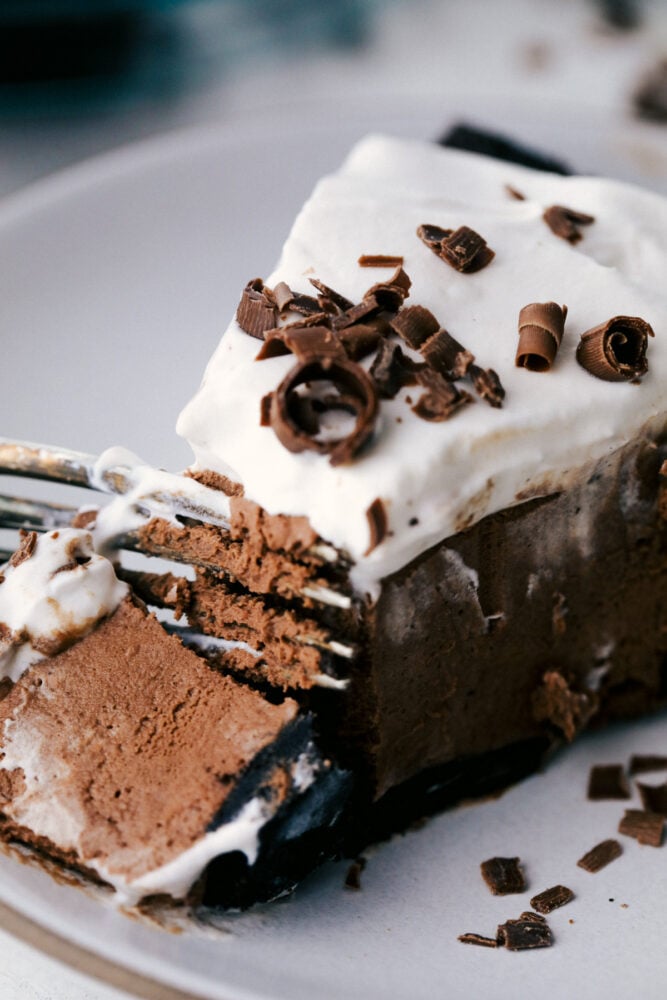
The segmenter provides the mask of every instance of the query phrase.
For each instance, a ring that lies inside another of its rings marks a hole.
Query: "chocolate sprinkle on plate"
[[[648,785],[637,781],[637,786],[639,791],[643,806],[645,810],[667,817],[667,782],[656,786]]]
[[[518,856],[513,858],[495,857],[481,863],[480,868],[482,877],[494,895],[506,895],[524,892],[526,888],[526,881],[520,865]]]
[[[499,945],[513,951],[524,950],[551,946],[553,942],[553,935],[545,919],[541,915],[528,911],[521,914],[518,919],[507,921],[503,924],[498,926],[497,933],[497,940]]]
[[[637,839],[640,844],[657,847],[661,846],[665,821],[665,817],[657,813],[644,810],[629,809],[625,811],[624,817],[620,821],[618,829],[621,834]]]
[[[388,529],[388,519],[385,505],[381,498],[376,498],[367,510],[366,515],[369,526],[370,538],[369,545],[364,554],[366,556],[379,546],[387,535]]]
[[[663,770],[667,770],[667,756],[657,755],[633,755],[630,760],[629,767],[629,773],[632,775],[654,771]]]
[[[521,309],[518,323],[519,341],[515,361],[516,367],[522,367],[535,372],[544,372],[551,368],[562,340],[567,312],[567,306],[560,306],[554,302],[530,303]]]
[[[490,948],[498,948],[498,942],[495,938],[491,938],[471,932],[469,932],[458,936],[458,941],[462,943],[475,945]]]
[[[639,380],[649,371],[646,356],[648,337],[654,337],[654,332],[650,325],[640,317],[624,316],[616,316],[582,334],[576,353],[577,360],[584,369],[596,377],[606,381],[618,382]]]
[[[561,885],[557,885],[534,896],[530,901],[530,905],[540,914],[547,914],[569,903],[574,897],[572,890],[567,887]]]
[[[402,267],[404,260],[403,256],[376,254],[364,254],[358,258],[358,264],[362,267]]]
[[[618,764],[610,765],[597,765],[590,768],[587,796],[592,801],[629,799],[632,795],[625,776],[623,766]]]
[[[579,242],[583,236],[580,227],[591,224],[596,220],[593,216],[559,205],[554,205],[547,208],[543,214],[543,219],[555,235],[566,240],[572,244]]]
[[[616,839],[608,839],[598,844],[577,861],[578,866],[591,873],[596,873],[621,856],[622,852],[621,844]]]

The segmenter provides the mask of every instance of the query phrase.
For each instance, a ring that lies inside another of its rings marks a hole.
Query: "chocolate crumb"
[[[414,526],[418,524],[420,520],[416,517],[411,517],[408,522],[409,526]]]
[[[521,309],[518,323],[519,341],[515,361],[516,367],[522,367],[535,372],[544,372],[551,368],[562,340],[567,312],[567,306],[560,306],[554,302],[528,304]]]
[[[491,948],[498,948],[498,941],[494,938],[483,936],[473,932],[469,932],[458,936],[457,940],[462,943]]]
[[[657,755],[633,755],[630,760],[629,767],[629,773],[632,775],[654,771],[663,770],[667,770],[667,756]]]
[[[526,200],[525,196],[519,191],[510,184],[505,185],[505,190],[510,197],[516,200],[521,201]]]
[[[608,839],[598,844],[577,861],[578,866],[591,873],[596,873],[621,856],[622,852],[621,844],[616,839]]]
[[[546,914],[569,903],[574,897],[572,890],[567,887],[561,885],[557,885],[534,896],[530,901],[530,906],[539,913]]]
[[[13,567],[17,567],[32,556],[37,542],[37,532],[30,532],[20,528],[19,534],[20,540],[20,545],[10,558],[9,565]]]
[[[264,339],[264,332],[276,326],[278,310],[273,294],[264,284],[260,277],[249,281],[243,291],[236,315],[237,323],[245,333],[260,340]]]
[[[498,945],[513,951],[552,946],[553,942],[553,935],[545,919],[541,915],[528,911],[521,914],[518,919],[507,921],[503,924],[498,926],[497,933]]]
[[[361,875],[365,868],[367,863],[366,859],[362,856],[353,861],[348,868],[345,879],[344,886],[347,889],[357,891],[361,890]]]
[[[616,382],[640,380],[648,371],[648,363],[646,357],[648,338],[654,336],[653,328],[641,317],[616,316],[611,319],[583,333],[576,352],[577,361],[589,373],[602,380]]]
[[[513,858],[495,857],[482,862],[480,866],[482,877],[494,895],[504,895],[525,892],[526,884],[524,874],[520,866],[520,860],[517,856]]]
[[[367,510],[366,515],[368,521],[370,537],[369,546],[363,555],[368,556],[377,546],[379,546],[387,535],[388,527],[388,519],[385,505],[381,498],[376,498]]]
[[[630,799],[631,792],[625,776],[623,766],[619,764],[597,765],[590,768],[587,796],[590,801]]]
[[[657,847],[661,846],[665,821],[665,817],[657,813],[644,810],[629,809],[625,811],[624,817],[620,821],[618,829],[619,833],[637,839],[640,844]]]
[[[593,216],[559,205],[554,205],[547,208],[543,214],[543,219],[555,235],[566,240],[572,244],[579,242],[583,236],[580,226],[592,224],[595,220]]]
[[[646,783],[637,782],[637,787],[639,791],[642,803],[645,810],[667,817],[667,782],[656,786],[644,784]]]
[[[358,264],[362,267],[402,267],[404,260],[403,256],[376,254],[363,254],[358,259]]]

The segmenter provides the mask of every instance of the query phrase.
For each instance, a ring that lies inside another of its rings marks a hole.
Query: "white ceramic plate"
[[[664,853],[626,840],[624,856],[595,877],[576,868],[576,859],[596,842],[614,834],[623,804],[585,802],[586,775],[591,762],[626,761],[631,752],[667,752],[667,718],[662,717],[585,739],[554,761],[545,774],[524,782],[496,801],[454,810],[374,851],[364,874],[361,893],[343,890],[345,865],[327,865],[287,901],[221,921],[225,930],[208,933],[194,929],[177,936],[130,920],[84,892],[55,883],[45,873],[0,856],[0,900],[68,940],[145,975],[199,996],[229,1000],[331,1000],[342,997],[368,1000],[541,997],[662,996],[667,967],[663,926],[667,896]],[[319,174],[336,166],[353,140],[371,129],[427,137],[437,134],[454,117],[433,100],[416,108],[396,100],[372,108],[308,107],[214,131],[187,132],[117,152],[36,185],[0,206],[0,332],[3,361],[0,433],[94,451],[121,442],[155,463],[178,469],[191,457],[172,430],[179,408],[194,390],[245,281],[270,270],[295,212]],[[624,123],[605,129],[572,113],[555,122],[541,109],[512,107],[459,109],[571,159],[576,167],[637,179],[667,192],[667,145],[660,132]],[[558,945],[551,950],[517,955],[462,946],[455,938],[465,930],[493,934],[497,923],[526,909],[530,895],[556,883],[570,885],[578,898],[550,919]],[[533,891],[521,897],[494,898],[480,881],[478,862],[495,854],[521,856]]]

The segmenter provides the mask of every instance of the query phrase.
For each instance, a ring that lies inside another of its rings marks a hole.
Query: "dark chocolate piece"
[[[568,176],[573,172],[564,162],[526,146],[498,133],[466,124],[461,123],[454,126],[437,141],[443,146],[481,154],[503,161],[520,164],[535,169]]]
[[[590,768],[587,796],[590,801],[629,799],[632,795],[624,771],[623,765],[617,764],[610,765],[597,765]]]
[[[629,767],[629,773],[632,775],[654,771],[663,770],[667,770],[667,756],[657,755],[633,755],[630,760]]]
[[[637,782],[637,786],[640,793],[642,804],[645,810],[662,816],[667,817],[667,782],[660,785],[654,786],[639,782]]]
[[[545,919],[538,914],[528,911],[521,914],[518,919],[507,921],[503,924],[498,926],[497,933],[498,945],[514,951],[552,946],[553,942],[553,935]]]
[[[648,372],[648,365],[646,354],[649,336],[653,337],[654,333],[650,325],[640,317],[624,316],[615,316],[609,320],[583,333],[577,349],[576,356],[580,365],[597,378],[607,381],[638,381]]]
[[[358,262],[359,266],[364,267],[402,267],[404,260],[402,256],[375,254],[365,254],[359,257]]]
[[[569,903],[574,897],[572,890],[567,887],[561,885],[557,885],[534,896],[530,901],[530,906],[540,914],[547,914]]]
[[[297,364],[287,375],[272,396],[270,413],[271,425],[282,444],[292,452],[311,450],[328,455],[333,466],[351,461],[369,440],[373,432],[378,408],[378,395],[374,384],[363,368],[347,359],[325,357],[312,357]],[[342,438],[333,440],[318,440],[309,428],[300,423],[300,410],[295,403],[300,399],[307,397],[312,386],[308,385],[304,394],[296,393],[300,386],[324,381],[332,383],[338,391],[341,403],[353,400],[357,408],[355,425],[351,433]]]
[[[344,312],[352,307],[353,303],[343,295],[326,285],[318,279],[314,278],[309,278],[310,282],[324,297],[328,299],[342,312]]]
[[[402,308],[395,317],[390,320],[390,327],[396,333],[413,349],[419,349],[426,340],[439,329],[439,323],[433,314],[423,306],[416,305]]]
[[[258,339],[264,339],[264,332],[276,327],[278,309],[274,296],[259,277],[248,282],[243,292],[237,309],[236,318],[238,324],[244,332]]]
[[[567,306],[560,306],[554,302],[528,304],[521,309],[518,323],[519,341],[515,361],[516,367],[523,367],[535,372],[548,371],[552,366],[562,339],[567,312]]]
[[[420,350],[427,363],[450,382],[465,376],[475,359],[474,355],[467,350],[444,329],[439,329],[434,333],[421,345]]]
[[[598,844],[577,861],[578,866],[591,873],[596,873],[621,856],[622,852],[621,844],[616,839],[608,839]]]
[[[476,945],[489,948],[498,948],[498,941],[494,938],[486,937],[473,932],[469,932],[458,936],[457,940],[462,943]]]
[[[524,892],[526,888],[526,883],[523,871],[520,866],[518,857],[509,858],[495,857],[482,862],[480,866],[482,877],[494,895],[504,895]]]
[[[366,860],[363,856],[354,860],[350,865],[347,871],[344,884],[346,889],[358,891],[362,889],[361,880],[361,875],[366,866]]]
[[[455,231],[445,229],[433,224],[422,224],[417,229],[417,235],[433,252],[460,273],[474,273],[485,267],[493,260],[495,253],[487,244],[485,239],[469,227],[461,226]]]
[[[459,409],[464,405],[473,401],[472,397],[466,392],[458,389],[453,383],[449,382],[440,374],[427,367],[417,373],[417,382],[427,390],[412,408],[413,412],[421,418],[430,422],[440,422],[448,419]]]
[[[468,374],[477,393],[493,407],[498,408],[502,407],[502,402],[505,397],[505,391],[495,370],[491,369],[483,370],[474,364],[470,364]]]
[[[637,839],[640,844],[657,847],[661,846],[665,821],[665,817],[659,813],[642,810],[631,809],[626,811],[619,824],[618,831],[622,834]]]
[[[593,216],[559,205],[554,205],[547,208],[543,213],[543,219],[555,235],[566,240],[572,244],[579,242],[583,236],[579,226],[592,224],[595,220]]]
[[[385,505],[381,498],[376,498],[367,510],[366,515],[368,521],[370,537],[369,545],[364,555],[369,555],[376,547],[380,545],[386,536],[388,531],[388,519]]]
[[[416,374],[424,367],[413,361],[405,354],[398,343],[383,340],[370,368],[369,373],[376,385],[379,395],[383,398],[389,399],[394,398],[401,388],[408,385],[415,385],[417,380]]]

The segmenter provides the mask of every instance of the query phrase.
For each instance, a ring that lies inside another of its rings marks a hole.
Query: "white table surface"
[[[230,123],[261,109],[292,107],[307,97],[312,108],[319,98],[347,97],[361,92],[366,100],[396,92],[419,99],[423,94],[443,93],[443,107],[459,106],[462,119],[471,105],[478,109],[486,93],[543,106],[545,115],[575,113],[582,103],[596,111],[600,121],[618,121],[629,115],[630,97],[643,70],[667,50],[667,9],[659,3],[648,4],[644,27],[633,33],[613,33],[601,25],[593,5],[573,0],[475,0],[449,3],[421,0],[390,5],[384,14],[375,17],[375,33],[368,47],[350,52],[308,53],[288,59],[256,61],[170,103],[139,102],[121,115],[3,123],[0,133],[0,196],[6,195],[51,172],[124,143],[196,123]],[[0,905],[0,1000],[121,1000],[183,996],[92,957]],[[215,24],[215,11],[211,9],[195,16],[195,26],[204,36]],[[667,177],[667,164],[659,162],[654,169]]]

